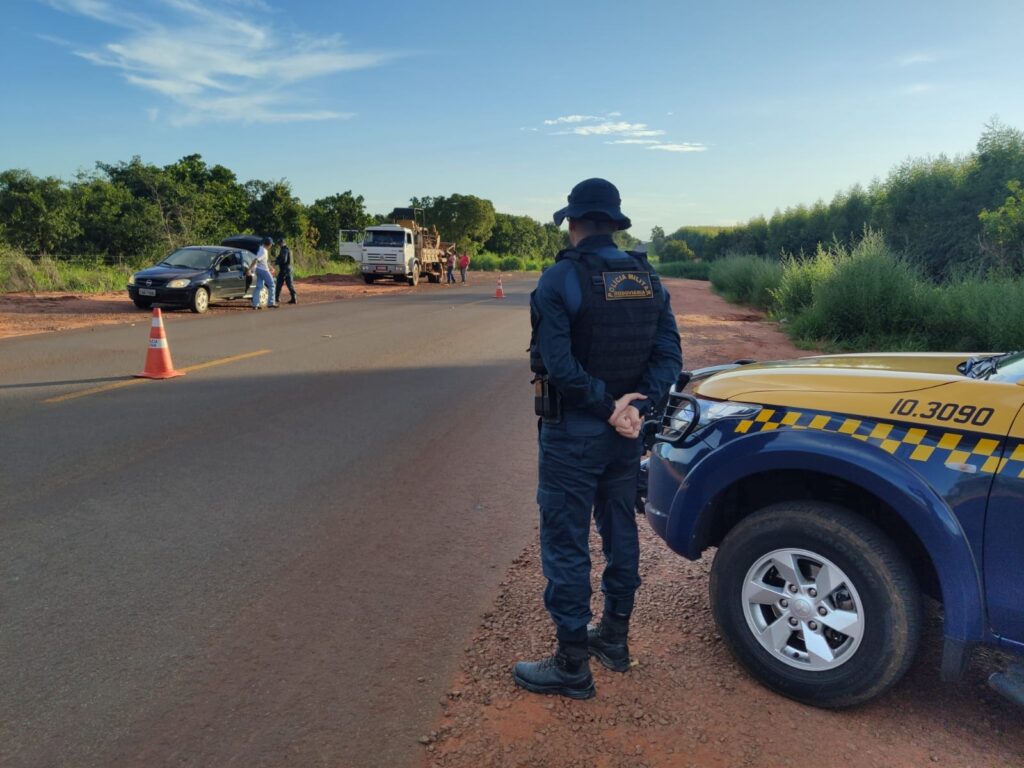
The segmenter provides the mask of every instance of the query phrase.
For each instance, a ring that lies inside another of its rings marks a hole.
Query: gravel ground
[[[513,766],[632,768],[776,766],[895,768],[905,766],[1024,766],[1024,736],[1019,725],[1021,713],[985,687],[986,676],[1006,661],[990,652],[977,653],[964,680],[952,685],[939,682],[937,674],[941,644],[940,608],[930,605],[923,645],[913,668],[895,689],[878,700],[852,710],[833,712],[810,708],[772,694],[749,678],[732,659],[716,632],[706,596],[712,552],[696,563],[675,556],[641,521],[642,579],[630,640],[634,667],[625,675],[592,664],[599,693],[588,702],[533,695],[515,687],[509,671],[515,660],[546,657],[553,648],[553,629],[542,603],[543,582],[537,545],[530,546],[510,567],[493,606],[465,647],[461,673],[443,700],[435,729],[422,735],[423,764],[432,768],[481,768]],[[671,282],[688,368],[750,356],[766,359],[801,355],[775,327],[756,314],[738,311],[706,290],[708,285],[689,281]],[[604,565],[597,536],[592,537],[595,614],[601,608],[597,576]]]

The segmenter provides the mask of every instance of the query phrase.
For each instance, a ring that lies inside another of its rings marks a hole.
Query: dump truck
[[[351,258],[358,263],[365,283],[371,284],[382,278],[392,278],[397,282],[405,282],[413,286],[417,285],[421,276],[425,276],[429,282],[438,283],[442,280],[448,255],[455,252],[455,244],[443,242],[435,226],[427,227],[424,221],[423,210],[416,208],[396,208],[388,217],[392,223],[372,226],[362,230],[341,230],[339,237],[339,255]]]

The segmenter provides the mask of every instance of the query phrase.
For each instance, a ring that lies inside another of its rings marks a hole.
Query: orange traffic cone
[[[155,379],[165,379],[184,375],[185,374],[174,370],[164,329],[160,308],[154,308],[152,317],[149,344],[144,371],[134,376]]]
[[[502,277],[500,273],[499,274],[498,284],[495,295],[495,298],[501,299],[505,298],[505,297],[502,285]]]

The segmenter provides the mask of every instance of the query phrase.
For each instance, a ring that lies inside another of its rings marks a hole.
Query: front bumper
[[[365,274],[394,275],[404,275],[406,272],[404,265],[396,264],[376,264],[372,263],[368,264],[364,263],[360,267],[361,272]]]
[[[138,300],[164,304],[187,305],[191,302],[196,286],[189,286],[178,289],[170,289],[165,287],[149,288],[137,285],[130,285],[128,289],[129,297],[134,301]],[[152,291],[152,295],[142,293],[142,291]]]

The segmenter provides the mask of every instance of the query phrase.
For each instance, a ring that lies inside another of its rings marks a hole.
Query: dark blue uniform
[[[594,235],[583,240],[574,248],[559,255],[557,262],[543,274],[531,298],[534,332],[533,349],[562,401],[562,419],[542,421],[539,438],[539,483],[537,495],[541,518],[541,550],[544,573],[548,581],[544,599],[562,643],[586,643],[591,612],[590,561],[588,541],[591,512],[601,537],[607,564],[602,577],[605,611],[629,617],[639,582],[639,548],[634,508],[642,440],[621,437],[608,422],[618,396],[636,391],[648,398],[633,403],[642,413],[663,398],[683,367],[680,340],[668,296],[645,259],[620,252],[610,235]]]
[[[276,293],[275,302],[279,303],[283,287],[287,285],[290,295],[290,303],[296,303],[296,294],[292,276],[292,259],[289,246],[282,244],[279,253],[275,262],[279,270],[276,288]]]

